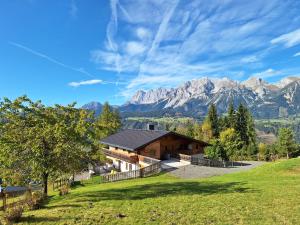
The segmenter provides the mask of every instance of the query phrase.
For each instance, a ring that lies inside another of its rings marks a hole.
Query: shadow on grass
[[[171,183],[158,183],[142,185],[139,185],[121,188],[115,188],[111,189],[85,193],[77,195],[78,199],[75,201],[80,202],[93,202],[109,200],[140,200],[149,198],[173,196],[186,195],[186,196],[198,194],[199,195],[228,194],[226,193],[252,193],[258,191],[256,190],[244,187],[245,183],[238,182],[222,183],[212,182],[208,183],[192,182],[173,182]]]
[[[61,208],[69,208],[67,207],[76,208],[81,207],[81,205],[77,204],[58,204],[60,205],[45,206],[44,208],[48,209]]]
[[[31,216],[22,217],[19,222],[22,223],[32,223],[49,222],[53,222],[53,224],[57,224],[54,222],[57,222],[61,220],[60,218],[54,217],[37,217],[30,215]]]

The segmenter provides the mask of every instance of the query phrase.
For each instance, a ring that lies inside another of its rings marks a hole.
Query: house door
[[[170,151],[168,150],[168,146],[165,146],[164,148],[163,159],[165,160],[169,160],[171,157]]]

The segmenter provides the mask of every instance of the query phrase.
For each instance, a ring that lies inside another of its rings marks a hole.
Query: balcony
[[[124,154],[113,151],[106,149],[102,149],[104,154],[107,156],[108,156],[118,159],[119,159],[123,161],[127,161],[126,162],[134,164],[138,162],[139,160],[137,155],[131,155],[128,153],[129,154]]]

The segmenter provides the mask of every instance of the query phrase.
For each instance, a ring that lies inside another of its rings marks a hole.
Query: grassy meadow
[[[51,193],[50,199],[43,209],[25,212],[21,224],[127,224],[258,224],[300,224],[300,158],[272,163],[268,163],[253,170],[204,179],[191,179],[187,180],[175,178],[167,174],[162,174],[154,177],[103,184],[99,183],[99,178],[97,177],[72,189],[70,194],[63,196],[59,196],[55,193]]]

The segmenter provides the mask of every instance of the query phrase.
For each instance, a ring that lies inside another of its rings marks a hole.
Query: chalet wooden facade
[[[204,149],[208,144],[202,141],[196,140],[186,136],[169,131],[147,130],[131,130],[123,130],[102,140],[101,143],[108,147],[103,150],[107,157],[113,161],[114,166],[122,172],[127,171],[136,170],[145,166],[149,165],[158,160],[167,160],[180,154],[191,155],[200,155],[204,153]]]

